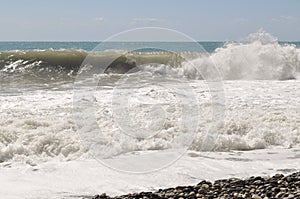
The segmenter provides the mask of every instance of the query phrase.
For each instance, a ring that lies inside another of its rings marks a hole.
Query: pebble
[[[179,186],[175,188],[160,189],[155,192],[151,192],[131,193],[126,195],[113,197],[108,196],[104,193],[100,195],[96,195],[91,199],[98,199],[102,198],[113,199],[145,199],[149,198],[158,199],[186,199],[184,198],[193,199],[212,199],[216,198],[225,199],[261,199],[280,198],[284,198],[295,199],[300,198],[300,171],[292,174],[285,176],[281,174],[277,174],[271,177],[265,178],[261,176],[254,177],[254,176],[244,180],[236,178],[232,178],[228,179],[218,180],[213,183],[207,181],[203,181],[194,186]]]

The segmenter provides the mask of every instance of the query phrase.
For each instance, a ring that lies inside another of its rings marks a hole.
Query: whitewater
[[[125,194],[129,192],[147,191],[181,185],[195,184],[203,179],[214,180],[227,177],[248,177],[252,175],[271,175],[279,172],[286,173],[299,171],[300,155],[300,50],[295,44],[282,44],[268,34],[262,32],[250,35],[248,42],[236,42],[226,43],[209,53],[189,52],[131,52],[125,54],[117,49],[92,52],[71,49],[59,50],[55,49],[0,51],[0,108],[0,195],[6,198],[76,198],[94,195],[104,191],[110,195]],[[130,66],[128,70],[123,70],[119,73],[103,73],[111,70],[105,66],[100,75],[85,76],[85,71],[92,71],[94,67],[107,62],[112,58],[122,57],[111,67]],[[212,66],[217,68],[219,79],[214,77],[211,70]],[[221,111],[221,115],[215,114],[215,110]],[[81,95],[83,91],[92,95]],[[214,96],[219,96],[218,100],[214,102]],[[216,82],[217,88],[210,85]]]

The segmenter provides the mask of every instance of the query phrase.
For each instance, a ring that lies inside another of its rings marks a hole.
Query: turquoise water
[[[79,49],[87,51],[91,51],[97,47],[98,51],[104,50],[134,48],[139,48],[138,52],[139,51],[151,51],[149,52],[156,51],[163,51],[159,49],[153,49],[149,48],[145,49],[139,49],[143,47],[151,46],[151,42],[146,43],[138,42],[107,42],[100,45],[100,42],[0,42],[0,51],[17,50],[33,50],[40,49],[38,50],[53,49]],[[195,45],[194,43],[186,42],[156,42],[154,46],[161,46],[161,49],[168,49],[177,52],[187,51],[190,52],[197,52],[202,51],[213,52],[217,48],[222,47],[226,42],[198,42],[199,46]],[[300,42],[278,42],[281,44],[294,44],[298,48],[300,48]],[[201,45],[203,48],[202,50]]]
[[[128,48],[133,49],[139,49],[138,51],[144,52],[147,51],[153,52],[154,51],[164,51],[160,49],[166,49],[171,50],[177,52],[187,51],[194,52],[202,51],[213,52],[217,48],[223,46],[224,42],[199,42],[199,47],[193,43],[185,42],[155,42],[155,47],[159,46],[161,48],[156,49],[150,48],[153,43],[149,42],[106,42],[101,44],[100,42],[0,42],[0,51],[17,50],[33,50],[40,49],[38,50],[53,49],[79,49],[87,51],[91,51],[97,47],[98,51],[104,50],[119,49],[124,49]],[[201,45],[203,48],[202,50]]]

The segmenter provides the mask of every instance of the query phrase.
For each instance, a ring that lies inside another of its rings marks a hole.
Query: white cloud
[[[98,17],[94,19],[96,22],[101,22],[105,19],[102,17]]]
[[[156,24],[154,25],[160,24],[164,22],[164,20],[156,18],[133,18],[130,23],[129,25],[132,26],[147,26],[151,25],[149,26]]]
[[[282,16],[284,15],[277,17],[271,19],[272,22],[287,23],[294,23],[298,21],[299,19],[297,17],[291,16]]]
[[[155,18],[134,18],[133,21],[136,22],[156,22],[160,20],[156,18]]]

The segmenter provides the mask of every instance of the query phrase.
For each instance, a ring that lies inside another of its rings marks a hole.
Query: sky
[[[246,37],[248,34],[253,33],[262,28],[282,41],[300,41],[300,0],[187,0],[183,1],[167,0],[84,0],[0,0],[0,41],[101,41],[117,33],[135,28],[148,27],[157,27],[168,28],[185,33],[194,39],[200,41],[226,41],[239,40]]]

